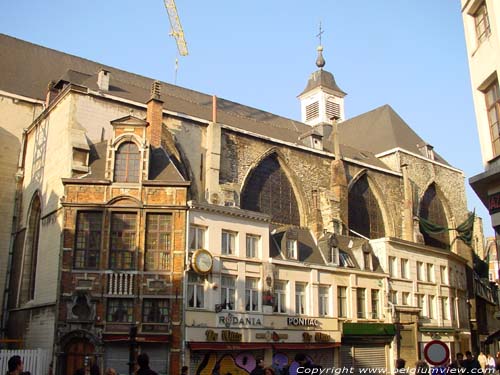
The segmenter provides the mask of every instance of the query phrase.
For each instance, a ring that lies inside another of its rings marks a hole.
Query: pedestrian
[[[188,375],[188,366],[182,366],[181,371],[181,375]]]
[[[420,360],[415,363],[415,373],[418,375],[418,374],[425,375],[429,374],[429,366],[425,361],[421,360]]]
[[[399,357],[396,361],[395,365],[396,373],[405,373],[406,371],[405,366],[406,368],[406,362],[404,359],[400,358]]]
[[[10,357],[8,361],[8,370],[7,374],[10,375],[19,375],[22,373],[23,369],[23,363],[20,356],[19,355],[15,355],[11,357]]]
[[[487,358],[485,354],[481,351],[477,359],[484,374],[486,368],[487,362]]]
[[[472,355],[471,351],[466,351],[465,356],[466,357],[464,361],[463,362],[463,366],[465,369],[465,373],[468,374],[473,375],[477,375],[480,371],[481,373],[481,367],[479,361],[475,358]]]
[[[250,375],[264,375],[264,360],[261,358],[257,358],[256,363],[256,367],[251,371]]]
[[[117,375],[117,373],[115,369],[113,368],[107,368],[105,374],[106,375]]]
[[[492,374],[495,372],[496,368],[496,362],[494,357],[489,353],[487,355],[487,360],[486,369],[488,374]]]
[[[456,355],[456,359],[450,363],[450,364],[448,367],[448,373],[452,374],[456,374],[460,371],[458,369],[465,367],[463,365],[464,357],[463,353],[459,352]]]
[[[500,373],[500,351],[498,352],[497,353],[496,358],[495,363],[496,361],[496,371]]]
[[[137,362],[139,366],[139,370],[137,371],[137,375],[158,375],[155,371],[151,370],[149,366],[149,357],[146,353],[142,353],[137,357]]]
[[[274,369],[271,367],[266,367],[264,370],[264,375],[276,375]]]
[[[93,364],[90,368],[90,375],[100,375],[100,370],[98,365],[97,364]]]

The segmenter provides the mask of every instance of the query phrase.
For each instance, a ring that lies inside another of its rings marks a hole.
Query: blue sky
[[[295,119],[300,119],[300,108],[296,97],[304,88],[309,75],[316,69],[315,65],[318,27],[321,20],[324,29],[323,40],[326,69],[333,73],[340,87],[346,92],[346,116],[351,117],[389,103],[412,128],[452,165],[464,171],[467,179],[482,171],[482,165],[471,95],[470,83],[459,0],[352,0],[348,1],[316,0],[193,1],[177,0],[177,6],[189,49],[189,56],[180,58],[176,84]],[[169,34],[170,27],[163,0],[128,1],[62,0],[18,0],[0,2],[0,32],[136,73],[174,83],[174,69],[177,52],[175,41]],[[468,206],[484,218],[485,234],[493,235],[488,213],[466,182]]]

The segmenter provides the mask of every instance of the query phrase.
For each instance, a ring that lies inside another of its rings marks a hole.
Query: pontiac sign
[[[261,327],[263,319],[261,315],[236,314],[230,313],[225,314],[219,314],[216,316],[217,322],[217,326],[230,327]]]
[[[288,317],[287,319],[287,323],[288,325],[297,326],[316,327],[320,325],[320,323],[318,319],[308,318],[292,317]]]

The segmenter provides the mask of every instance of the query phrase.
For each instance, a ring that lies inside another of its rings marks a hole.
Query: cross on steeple
[[[319,27],[319,33],[316,35],[319,39],[319,44],[321,47],[322,43],[322,35],[324,32],[323,28],[322,30],[322,24],[320,20]]]

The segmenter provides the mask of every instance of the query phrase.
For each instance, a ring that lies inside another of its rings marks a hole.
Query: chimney
[[[161,94],[161,83],[158,81],[153,81],[151,89],[151,96],[147,104],[147,111],[146,120],[149,124],[147,131],[147,137],[150,143],[154,147],[160,147],[161,143],[162,132],[163,112],[163,102],[160,98]]]
[[[338,122],[337,122],[339,118],[335,116],[331,118],[332,122],[332,130],[334,145],[334,149],[335,159],[338,160],[343,157],[342,156],[340,150],[340,145],[338,127]]]
[[[101,69],[98,74],[98,76],[97,85],[100,91],[109,91],[110,72],[106,70],[101,68]]]
[[[47,88],[47,91],[45,105],[47,108],[58,94],[59,92],[55,87],[55,81],[50,81]]]

